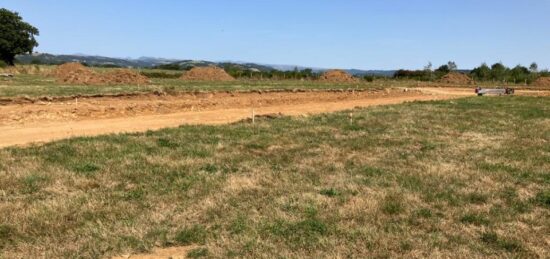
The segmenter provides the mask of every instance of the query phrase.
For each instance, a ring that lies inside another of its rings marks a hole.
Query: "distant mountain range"
[[[136,59],[130,58],[115,58],[99,56],[94,56],[82,54],[66,55],[57,55],[45,53],[34,53],[17,56],[17,60],[22,63],[27,64],[35,63],[38,64],[58,64],[70,62],[76,62],[85,63],[92,66],[110,66],[136,68],[150,68],[163,65],[177,65],[182,68],[191,67],[197,67],[214,65],[223,67],[228,65],[246,70],[261,71],[279,70],[284,71],[289,71],[297,68],[301,70],[309,68],[307,67],[290,65],[273,65],[244,62],[226,61],[218,62],[198,60],[183,60],[148,57],[141,57]],[[381,76],[393,76],[396,70],[373,70],[343,69],[349,73],[358,76],[372,75]],[[322,72],[329,69],[324,68],[310,68],[315,72]]]

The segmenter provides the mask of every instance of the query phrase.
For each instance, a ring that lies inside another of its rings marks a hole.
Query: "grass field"
[[[379,79],[372,82],[368,82],[363,80],[356,83],[329,83],[307,80],[303,81],[295,80],[239,80],[232,82],[191,82],[180,80],[176,78],[167,79],[155,78],[151,79],[152,83],[149,85],[140,86],[136,85],[111,85],[107,86],[81,85],[66,85],[57,83],[55,78],[39,75],[20,74],[12,78],[0,78],[0,97],[6,98],[20,96],[34,97],[51,96],[63,96],[109,94],[151,92],[174,92],[197,91],[243,91],[277,89],[362,89],[396,87],[441,86],[441,84],[434,82],[421,82],[408,80]],[[139,71],[150,73],[162,73],[173,74],[182,73],[177,71],[144,69]],[[494,86],[503,84],[488,82],[479,84],[483,86]],[[40,66],[43,72],[54,69],[49,66]],[[105,68],[94,68],[95,71],[104,72],[110,69]],[[507,85],[515,87],[526,87],[519,84],[517,85]]]
[[[198,91],[224,91],[228,90],[237,91],[263,90],[272,89],[346,89],[351,88],[355,89],[397,87],[401,86],[406,87],[418,86],[418,82],[408,81],[399,82],[391,80],[371,82],[362,82],[354,84],[344,83],[337,84],[333,83],[324,83],[316,81],[280,80],[241,80],[233,82],[190,82],[177,79],[165,79],[153,78],[151,85],[116,85],[104,86],[82,85],[65,85],[57,83],[54,78],[37,75],[18,75],[12,79],[0,78],[0,97],[4,97],[27,96],[31,97],[44,96],[64,96],[83,95],[104,94],[146,92],[152,92],[156,91],[167,92]]]
[[[146,252],[155,247],[196,245],[188,256],[231,257],[438,257],[543,257],[549,255],[550,210],[550,99],[531,97],[495,97],[412,103],[355,110],[353,125],[349,121],[347,112],[296,118],[263,119],[253,125],[246,122],[223,126],[185,126],[153,132],[71,139],[33,147],[0,149],[0,257],[71,257],[97,258],[127,253]]]

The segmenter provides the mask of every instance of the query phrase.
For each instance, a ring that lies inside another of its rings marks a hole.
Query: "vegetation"
[[[472,70],[471,74],[476,80],[483,81],[490,81],[507,82],[522,83],[520,82],[530,83],[537,79],[540,76],[550,76],[550,72],[548,70],[538,71],[538,66],[536,63],[532,63],[529,68],[519,65],[513,68],[509,68],[505,66],[501,63],[495,63],[490,67],[484,63],[480,66]]]
[[[39,35],[38,29],[23,21],[22,17],[16,12],[12,12],[4,8],[0,8],[0,60],[9,65],[14,65],[15,57],[17,54],[32,53],[34,47],[38,46],[35,36]]]
[[[519,257],[545,257],[550,251],[545,239],[550,231],[550,148],[549,143],[550,99],[517,96],[414,103],[354,110],[354,122],[350,125],[347,112],[295,118],[259,119],[254,126],[244,122],[221,126],[186,126],[147,133],[74,138],[38,146],[0,149],[0,258],[71,257],[97,258],[134,252],[149,252],[153,247],[191,246],[188,256],[271,258],[276,257]]]
[[[431,61],[423,70],[407,70],[401,69],[397,71],[394,75],[394,79],[405,79],[423,81],[435,81],[441,79],[445,75],[452,71],[456,71],[458,67],[454,61],[450,61],[446,64],[442,65],[438,68],[436,70],[432,70],[432,65]]]
[[[180,80],[181,72],[170,70],[145,69],[140,71],[141,74],[148,76],[152,79],[152,84],[139,86],[135,85],[114,85],[97,87],[93,85],[81,85],[61,84],[56,82],[55,78],[38,75],[34,75],[20,74],[13,78],[8,79],[4,78],[0,78],[0,97],[4,97],[27,96],[31,97],[54,96],[90,95],[97,94],[132,93],[140,92],[145,93],[159,92],[172,93],[190,91],[225,91],[229,90],[238,91],[251,91],[277,89],[366,89],[392,87],[405,87],[414,86],[415,82],[383,80],[371,82],[345,83],[328,83],[309,80],[265,80],[243,79],[233,82],[192,82]],[[40,66],[41,71],[45,73],[54,68],[46,66]],[[94,70],[102,72],[109,69],[103,68],[93,68]]]
[[[405,79],[423,81],[437,81],[450,72],[456,71],[467,74],[479,82],[495,82],[521,84],[529,84],[536,80],[539,76],[550,76],[550,72],[548,70],[538,71],[538,66],[536,63],[532,63],[529,68],[519,65],[513,68],[509,68],[501,63],[495,63],[490,67],[484,63],[478,67],[470,71],[458,71],[456,63],[450,60],[447,64],[441,66],[437,69],[432,71],[432,67],[431,63],[424,68],[424,70],[398,70],[394,75],[394,79]]]

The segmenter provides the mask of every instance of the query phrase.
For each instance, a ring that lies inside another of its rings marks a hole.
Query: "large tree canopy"
[[[0,8],[0,59],[10,65],[14,65],[15,56],[19,54],[32,53],[34,47],[39,46],[34,36],[39,35],[38,29],[23,21],[22,17],[16,12],[12,12],[4,8]]]

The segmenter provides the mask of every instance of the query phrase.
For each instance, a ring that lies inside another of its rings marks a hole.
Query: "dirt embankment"
[[[342,70],[328,70],[321,75],[319,79],[320,81],[336,83],[354,83],[359,81],[358,79],[354,77],[350,74]]]
[[[533,84],[534,86],[541,87],[550,87],[550,77],[539,77]]]
[[[459,85],[469,85],[474,84],[474,80],[470,77],[467,75],[460,73],[455,72],[451,72],[442,77],[440,80],[441,83]]]
[[[79,63],[67,63],[57,67],[50,75],[56,78],[59,83],[74,84],[97,85],[122,85],[127,84],[138,85],[142,85],[150,83],[150,80],[146,77],[134,71],[127,69],[117,69],[104,73],[99,73],[88,68]]]
[[[444,99],[457,97],[423,92],[415,90],[407,91],[400,89],[391,90],[387,89],[372,91],[346,91],[262,92],[232,93],[228,92],[210,93],[191,93],[175,95],[145,95],[114,97],[84,98],[61,101],[37,101],[32,103],[0,105],[0,147],[56,140],[77,136],[91,136],[110,133],[137,132],[177,126],[184,124],[221,124],[235,122],[250,118],[253,110],[255,115],[279,114],[293,116],[314,113],[330,112],[374,105],[394,104],[409,101]]]
[[[223,69],[218,67],[212,66],[206,67],[196,67],[184,73],[180,78],[180,79],[188,81],[234,81],[235,79],[231,76]]]
[[[0,106],[0,125],[10,125],[58,121],[75,121],[87,119],[97,119],[171,113],[188,111],[221,110],[228,108],[259,108],[268,106],[301,104],[305,106],[312,102],[322,103],[352,100],[373,99],[387,97],[411,96],[419,95],[418,91],[405,92],[398,90],[379,90],[360,91],[354,90],[310,91],[295,92],[285,91],[224,92],[206,92],[182,93],[171,95],[160,93],[92,97],[76,97],[25,99],[19,99],[5,100]]]

